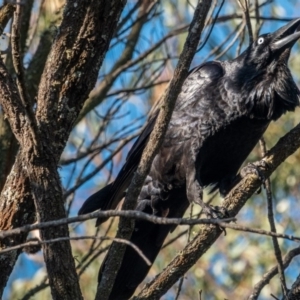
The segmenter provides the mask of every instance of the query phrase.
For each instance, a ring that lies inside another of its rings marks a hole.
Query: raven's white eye
[[[264,39],[265,38],[261,37],[257,40],[257,42],[259,45],[263,43],[264,43]]]

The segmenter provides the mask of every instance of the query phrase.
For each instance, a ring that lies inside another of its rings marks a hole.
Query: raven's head
[[[240,56],[235,59],[236,65],[234,69],[235,79],[243,88],[246,91],[247,99],[245,99],[248,112],[254,117],[260,118],[277,119],[285,112],[294,110],[297,105],[299,105],[300,93],[293,79],[287,64],[292,47],[300,37],[300,17],[290,22],[273,33],[264,34],[258,37]]]
[[[256,65],[258,67],[275,67],[277,63],[286,63],[288,60],[291,48],[300,37],[300,17],[290,22],[276,31],[272,33],[264,34],[258,37],[244,53],[245,55],[245,62],[247,63]]]

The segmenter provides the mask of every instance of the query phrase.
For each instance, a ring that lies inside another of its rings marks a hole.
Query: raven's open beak
[[[283,49],[291,48],[294,44],[300,37],[300,18],[299,18],[290,22],[284,26],[280,28],[272,34],[272,41],[270,46],[272,51],[285,50]]]

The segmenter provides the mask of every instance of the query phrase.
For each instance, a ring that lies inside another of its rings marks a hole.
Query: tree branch
[[[222,233],[220,227],[212,225],[202,225],[197,236],[181,251],[180,255],[177,255],[163,271],[153,280],[143,288],[139,295],[133,299],[137,300],[154,299],[159,299],[180,277],[184,275],[190,267],[194,265],[201,256],[206,252]],[[267,179],[281,163],[285,161],[285,159],[296,151],[300,146],[300,124],[299,124],[287,134],[279,140],[277,144],[269,151],[267,153],[263,160],[268,165],[267,169],[262,172]],[[230,216],[233,217],[239,212],[246,202],[256,190],[260,187],[261,183],[257,176],[251,175],[241,179],[239,183],[232,189],[223,201],[223,205],[227,210]]]
[[[8,3],[6,4],[0,8],[0,34],[1,36],[8,22],[12,17],[15,10],[14,4]]]
[[[69,237],[64,237],[56,238],[49,240],[30,240],[24,243],[14,246],[5,249],[0,251],[0,254],[6,253],[10,251],[20,249],[34,247],[46,244],[55,243],[63,241],[71,241],[91,239],[96,240],[102,240],[100,241],[109,240],[114,241],[118,243],[123,243],[128,246],[132,247],[142,258],[146,263],[146,264],[151,265],[151,263],[149,260],[136,245],[127,240],[108,237],[102,237],[96,236],[91,236]]]
[[[273,237],[272,239],[274,251],[275,256],[277,261],[279,273],[279,276],[284,296],[284,298],[286,298],[288,293],[284,272],[282,257],[281,251],[280,248],[278,241],[276,237]],[[273,232],[277,232],[274,218],[273,207],[273,200],[271,188],[271,182],[269,177],[264,183],[266,191],[267,198],[268,204],[268,218],[270,226],[270,230]],[[266,146],[264,138],[260,138],[260,145],[263,157],[264,156],[266,155]]]
[[[29,98],[27,91],[25,80],[25,75],[22,61],[23,57],[20,46],[20,38],[21,16],[21,5],[20,0],[17,0],[16,11],[15,9],[14,16],[12,26],[11,42],[12,50],[12,58],[16,76],[16,80],[19,93],[21,101],[24,107],[24,111],[30,131],[31,135],[32,142],[34,143],[35,147],[38,145],[38,131],[36,122],[32,108],[32,104]],[[19,115],[16,113],[14,117],[19,118]],[[16,135],[16,132],[13,133]],[[21,144],[22,146],[25,144]]]
[[[289,235],[291,234],[278,233],[261,229],[258,229],[235,224],[227,223],[236,221],[236,218],[214,219],[198,219],[176,218],[166,218],[153,216],[148,214],[133,210],[134,211],[129,210],[125,211],[108,210],[106,211],[100,211],[75,217],[67,218],[51,221],[39,223],[31,225],[27,225],[17,228],[0,232],[0,240],[15,236],[35,230],[53,227],[58,227],[62,225],[85,221],[88,220],[98,218],[120,217],[138,220],[143,220],[162,225],[193,226],[203,224],[217,225],[221,227],[240,231],[281,238],[293,241],[300,241],[300,237]],[[21,247],[16,248],[13,246],[0,251],[0,253],[5,253]],[[42,240],[40,244],[44,244]],[[251,178],[251,175],[247,176]],[[79,237],[75,239],[81,239]]]
[[[136,202],[143,183],[150,169],[151,164],[162,142],[175,105],[176,100],[186,76],[195,52],[197,48],[204,25],[205,19],[211,5],[211,1],[200,0],[196,8],[192,22],[189,29],[189,33],[172,79],[165,93],[160,101],[161,105],[159,115],[153,131],[150,136],[150,139],[144,151],[137,170],[128,189],[123,208],[125,210],[136,208]],[[96,299],[108,299],[125,251],[125,246],[113,243],[108,255],[104,268],[100,282],[97,289]],[[130,220],[121,218],[119,222],[117,237],[122,238],[129,239],[132,233],[134,223]]]
[[[247,299],[250,300],[257,300],[261,291],[265,285],[266,286],[269,283],[272,278],[278,274],[278,266],[279,265],[275,266],[269,271],[263,275],[262,280],[260,281],[255,285],[253,290]],[[283,268],[286,269],[289,265],[294,257],[298,255],[300,255],[300,247],[298,247],[288,252],[283,259]]]

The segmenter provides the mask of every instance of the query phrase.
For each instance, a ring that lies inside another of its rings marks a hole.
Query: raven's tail
[[[137,252],[131,247],[127,245],[121,266],[119,270],[109,299],[112,300],[122,300],[129,299],[135,291],[137,287],[143,280],[146,276],[150,268]],[[174,225],[162,225],[142,220],[135,220],[135,227],[130,242],[136,245],[149,260],[153,263],[161,248],[169,232],[173,231],[176,226]],[[159,200],[163,203],[163,207],[162,211],[156,210],[155,215],[160,216],[167,211],[168,213],[167,217],[172,218],[178,218],[182,217],[189,205],[184,188],[171,191],[167,200]],[[154,214],[151,200],[139,200],[137,210],[150,214]],[[98,282],[100,282],[106,259],[105,257],[99,272]]]
[[[113,186],[113,182],[112,182],[97,192],[92,195],[84,202],[82,206],[78,212],[78,215],[80,215],[92,212],[99,209],[103,209],[105,208],[107,204],[107,200],[110,199],[111,189],[112,184]]]
[[[112,182],[97,192],[92,195],[84,202],[82,206],[78,212],[78,215],[87,214],[85,213],[90,213],[99,209],[104,210],[110,209],[114,209],[117,207],[112,207],[112,203],[111,199],[114,197],[119,199],[116,201],[112,202],[114,203],[118,204],[125,195],[125,192],[121,192],[116,195],[114,195],[114,186],[114,182]],[[109,218],[98,218],[96,222],[96,226],[98,226],[102,223],[108,219]]]

